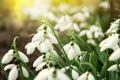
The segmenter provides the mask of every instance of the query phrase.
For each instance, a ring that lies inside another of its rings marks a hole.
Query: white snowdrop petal
[[[118,29],[119,24],[120,20],[120,19],[118,19],[112,23],[110,27],[107,31],[107,33],[116,32]]]
[[[38,33],[33,36],[32,41],[32,42],[36,42],[36,41],[40,42],[44,39],[43,35],[44,37],[44,31],[39,31]]]
[[[24,76],[24,77],[28,78],[29,76],[29,74],[25,67],[22,66],[22,72]]]
[[[70,48],[70,43],[67,44],[63,46],[65,47],[63,47],[67,55]]]
[[[63,67],[62,69],[59,70],[64,73],[69,69],[69,66],[65,66],[67,67]]]
[[[1,59],[2,64],[6,64],[10,62],[10,60],[11,62],[14,57],[13,56],[13,50],[12,49],[10,50],[3,56],[2,61]]]
[[[47,62],[42,62],[44,63],[39,64],[36,69],[35,71],[39,71],[40,70],[45,66]]]
[[[113,35],[102,41],[99,46],[101,47],[101,51],[103,51],[108,48],[110,48],[114,50],[114,52],[117,48],[114,47],[117,45],[118,45],[118,34],[113,34]]]
[[[89,80],[95,80],[94,76],[89,72],[88,79]]]
[[[109,71],[116,71],[117,69],[117,65],[116,64],[111,66],[106,70]]]
[[[48,69],[43,69],[43,70],[39,72],[37,76],[36,76],[34,80],[48,80],[48,77],[50,73]]]
[[[33,64],[33,67],[36,67],[43,62],[43,59],[44,55],[42,55],[36,59]]]
[[[54,35],[52,33],[48,33],[48,35],[50,39],[50,41],[54,44],[58,44],[58,42]]]
[[[48,52],[48,51],[53,49],[52,43],[51,43],[49,39],[46,39],[37,47],[40,52],[44,53]]]
[[[57,71],[57,80],[70,80],[70,79],[66,74],[59,71]]]
[[[73,60],[76,56],[77,58],[77,55],[72,47],[68,52],[68,56],[69,60]]]
[[[75,70],[72,70],[72,78],[75,80],[77,80],[79,77],[78,71],[77,73]]]
[[[86,34],[86,35],[88,39],[92,39],[93,37],[92,32],[88,30]]]
[[[75,22],[73,25],[73,29],[78,32],[80,31],[79,27]]]
[[[73,47],[76,53],[76,54],[81,55],[81,51],[79,47],[75,42],[73,46]]]
[[[18,51],[19,56],[23,61],[27,63],[28,61],[29,63],[29,60],[27,56],[22,52]]]
[[[25,46],[25,49],[27,49],[27,53],[28,55],[32,54],[35,50],[36,46],[37,48],[38,43],[36,41],[35,43],[31,42],[29,43]]]
[[[16,65],[14,64],[9,64],[5,66],[4,69],[5,71],[9,69],[11,69]]]
[[[87,76],[88,72],[86,72],[81,75],[80,76],[77,80],[86,80],[87,78]]]
[[[115,61],[119,59],[120,57],[120,49],[115,50],[111,55],[110,54],[109,61]]]
[[[81,36],[85,36],[87,34],[87,30],[84,30],[80,32],[79,34],[80,38]]]
[[[14,66],[9,73],[8,80],[17,80],[18,74],[17,66]]]

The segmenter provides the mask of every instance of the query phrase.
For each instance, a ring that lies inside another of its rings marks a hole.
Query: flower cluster
[[[2,60],[2,64],[8,64],[5,66],[4,69],[5,71],[9,69],[11,69],[8,76],[8,80],[17,80],[18,76],[19,69],[20,70],[21,70],[24,77],[28,78],[29,76],[29,74],[27,70],[24,66],[20,64],[20,60],[18,58],[20,58],[23,62],[27,63],[29,60],[27,56],[23,53],[20,51],[17,52],[17,53],[12,49],[11,49],[3,56]],[[15,63],[16,64],[9,64],[8,63],[12,61],[13,59]],[[19,56],[20,57],[18,57],[18,56]]]

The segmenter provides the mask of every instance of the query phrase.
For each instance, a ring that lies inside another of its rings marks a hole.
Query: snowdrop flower
[[[99,45],[101,47],[100,51],[103,51],[108,48],[115,50],[114,51],[119,48],[118,43],[118,34],[111,34],[113,35],[109,37],[101,42]]]
[[[47,68],[49,69],[44,69],[38,73],[38,74],[34,80],[70,80],[70,78],[64,73],[54,68]]]
[[[88,39],[92,39],[93,38],[92,31],[88,30],[82,30],[79,34],[80,38],[81,36],[85,36],[85,34]]]
[[[79,47],[75,42],[71,41],[71,42],[67,44],[63,47],[69,59],[69,60],[73,60],[75,58],[79,55],[81,55],[81,51]]]
[[[89,12],[77,12],[79,13],[75,13],[73,16],[73,18],[77,20],[77,21],[84,22],[89,16]]]
[[[52,30],[48,27],[50,26],[47,26],[43,24],[43,25],[40,26],[37,31],[38,31],[37,34],[34,35],[31,42],[26,45],[25,48],[26,50],[27,48],[27,54],[32,54],[34,51],[36,47],[41,53],[45,53],[53,49],[53,45],[51,44],[58,44],[58,42],[54,35],[52,34]]]
[[[59,30],[61,32],[68,31],[71,30],[69,31],[74,30],[78,32],[80,31],[79,26],[75,23],[74,23],[72,18],[70,16],[66,15],[61,17],[60,18],[55,26],[55,30]]]
[[[5,71],[9,69],[11,69],[8,76],[8,80],[17,80],[18,76],[18,70],[19,70],[17,66],[18,65],[13,64],[9,64],[7,65],[6,65],[4,69]],[[25,67],[21,66],[23,76],[27,78],[28,78],[29,74]]]
[[[120,59],[120,48],[119,48],[116,50],[110,55],[109,60],[110,61],[115,61],[119,59]]]
[[[109,9],[110,7],[110,3],[107,1],[103,1],[98,5],[101,7],[105,9]]]
[[[11,49],[3,56],[2,60],[2,64],[6,64],[13,60],[13,58],[14,58],[16,54],[15,54],[13,49]],[[21,59],[22,61],[23,59],[23,62],[27,63],[29,61],[28,57],[23,53],[24,52],[18,51],[18,54]]]
[[[52,31],[50,27],[51,26],[45,25],[47,24],[43,24],[41,25],[37,28],[37,32],[44,30],[48,31],[46,32],[51,32],[52,34]]]
[[[94,76],[89,72],[86,72],[80,76],[77,80],[95,80]]]
[[[117,64],[115,64],[111,66],[106,70],[109,71],[116,71],[117,69]],[[119,66],[120,68],[120,65]]]
[[[106,33],[110,33],[117,32],[119,26],[120,20],[120,19],[118,19],[112,23],[110,27],[107,31]]]

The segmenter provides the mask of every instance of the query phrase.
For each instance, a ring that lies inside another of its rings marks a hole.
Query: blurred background
[[[59,16],[62,14],[72,14],[75,10],[83,7],[87,7],[91,9],[92,12],[98,16],[99,16],[103,30],[104,32],[109,27],[110,23],[111,22],[118,18],[120,13],[120,0],[0,0],[0,60],[4,54],[11,48],[12,48],[12,41],[15,36],[19,36],[20,37],[17,41],[17,47],[18,47],[20,51],[26,52],[24,48],[24,46],[31,40],[31,36],[30,38],[29,35],[36,32],[36,28],[38,28],[41,23],[41,20],[44,18],[49,20],[53,22],[51,23],[55,23],[56,21],[56,20],[55,16]],[[4,80],[3,76],[4,76],[2,71],[0,71],[0,80]],[[35,56],[39,55],[40,54],[36,54],[36,55],[32,57],[32,55],[28,57],[33,58],[30,60],[35,60]],[[32,61],[29,63],[32,64]]]

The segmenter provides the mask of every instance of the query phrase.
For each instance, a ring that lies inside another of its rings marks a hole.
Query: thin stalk
[[[106,64],[105,73],[105,77],[107,80],[107,74],[108,62],[108,51],[106,51]]]
[[[119,80],[119,73],[118,75],[119,72],[119,68],[120,70],[119,65],[119,63],[117,59],[116,63],[117,65],[116,76],[116,80]]]

